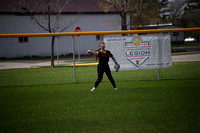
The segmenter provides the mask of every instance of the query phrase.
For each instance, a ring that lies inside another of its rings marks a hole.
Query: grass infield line
[[[75,66],[91,66],[89,65],[93,66],[91,65],[97,65],[99,63],[97,62],[95,63],[83,63],[75,64]],[[69,66],[74,66],[74,64],[69,64]]]

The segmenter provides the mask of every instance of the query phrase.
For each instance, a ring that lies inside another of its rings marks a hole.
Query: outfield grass
[[[200,132],[200,102],[200,79],[195,79],[191,80],[174,80],[150,81],[117,82],[119,90],[114,91],[110,83],[108,82],[101,83],[98,89],[94,92],[89,92],[93,84],[91,83],[87,83],[47,85],[5,87],[1,87],[0,92],[0,132],[18,132],[22,133],[33,132],[56,132],[63,133],[98,132],[103,132],[108,133],[112,132],[117,133],[126,132],[124,133],[133,132],[141,133],[148,132],[167,133]]]
[[[157,70],[139,70],[114,72],[112,73],[120,90],[114,91],[111,84],[105,76],[104,80],[94,92],[90,92],[97,77],[96,72],[96,66],[77,67],[77,83],[73,83],[73,67],[58,67],[54,69],[49,68],[23,69],[0,70],[0,132],[17,132],[21,133],[34,132],[39,132],[78,133],[85,132],[126,133],[131,132],[142,133],[146,132],[159,133],[189,133],[196,133],[200,132],[200,84],[200,62],[185,62],[183,63],[173,63],[173,67],[168,69],[161,69],[161,81],[157,81]]]
[[[39,85],[60,84],[73,83],[74,81],[74,76],[73,67],[60,66],[53,69],[48,67],[38,68],[17,69],[5,70],[0,70],[0,86],[4,86],[33,85]],[[173,63],[172,68],[162,69],[160,69],[160,79],[195,79],[200,77],[200,62],[182,62],[180,63]],[[158,80],[158,70],[156,69],[146,69],[144,70],[138,70],[126,71],[112,72],[113,77],[117,81],[126,81],[153,80]],[[83,82],[95,82],[97,78],[97,66],[80,66],[76,67],[76,80],[78,83]],[[106,76],[104,76],[103,81],[108,81],[108,80]]]

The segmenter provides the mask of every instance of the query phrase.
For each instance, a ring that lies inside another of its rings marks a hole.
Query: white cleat
[[[118,88],[114,88],[114,90],[118,90]]]
[[[97,88],[94,87],[90,90],[93,91]]]

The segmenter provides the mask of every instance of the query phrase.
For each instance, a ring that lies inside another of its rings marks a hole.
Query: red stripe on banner
[[[123,56],[126,57],[137,57],[148,56],[152,56],[150,55],[138,55],[136,56]]]
[[[148,47],[152,47],[150,46],[140,46],[143,48]]]

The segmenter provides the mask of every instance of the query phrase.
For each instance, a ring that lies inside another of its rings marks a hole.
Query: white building
[[[63,9],[62,14],[60,16],[59,23],[63,24],[71,22],[73,23],[63,32],[74,32],[75,27],[80,26],[82,31],[102,31],[117,30],[121,30],[121,24],[119,23],[115,24],[121,19],[119,13],[115,12],[110,12],[106,13],[101,9],[99,8],[98,4],[98,0],[71,0],[67,7]],[[20,37],[18,38],[0,38],[0,58],[3,57],[8,58],[30,56],[51,56],[51,37]],[[23,33],[41,33],[45,31],[40,28],[34,21],[31,15],[27,15],[21,14],[18,10],[23,8],[24,7],[16,7],[17,11],[13,9],[12,5],[16,2],[16,0],[0,0],[0,34]],[[99,44],[102,40],[103,36],[97,35],[91,36],[81,36],[78,38],[78,42],[80,45],[80,54],[86,54],[86,49],[97,49]],[[55,56],[58,49],[60,55],[64,55],[72,53],[72,40],[73,40],[71,36],[64,37],[57,37],[55,41]],[[35,11],[36,16],[41,16],[40,12]],[[127,23],[131,19],[127,16]],[[77,44],[77,37],[74,38]],[[24,0],[19,0],[17,1],[25,2]]]

